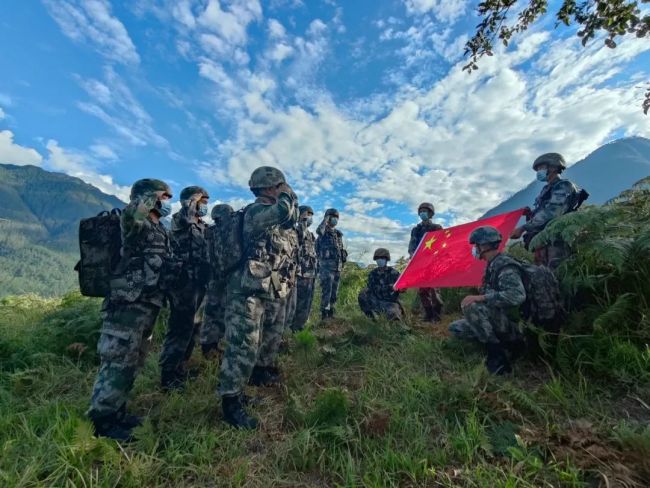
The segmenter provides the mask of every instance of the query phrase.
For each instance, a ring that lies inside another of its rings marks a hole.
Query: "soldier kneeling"
[[[451,334],[457,338],[476,341],[487,346],[486,368],[493,374],[503,374],[511,371],[509,354],[518,352],[523,346],[523,337],[518,323],[520,306],[526,301],[526,290],[517,263],[514,259],[498,250],[503,235],[495,228],[488,225],[476,229],[470,234],[469,243],[473,245],[472,252],[475,258],[484,260],[488,263],[484,277],[480,295],[471,295],[464,298],[461,304],[464,318],[453,322],[449,327]]]
[[[399,277],[400,273],[394,268],[387,265],[390,260],[390,254],[388,249],[380,248],[375,251],[373,258],[377,262],[377,267],[370,272],[368,279],[367,287],[361,291],[358,298],[358,302],[361,309],[369,318],[375,318],[379,315],[384,315],[390,320],[395,320],[402,321],[404,313],[402,306],[399,300],[399,292],[395,291],[393,287]]]

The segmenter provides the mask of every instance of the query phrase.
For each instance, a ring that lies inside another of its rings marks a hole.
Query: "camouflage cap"
[[[149,193],[160,191],[165,192],[171,199],[172,195],[171,187],[163,181],[158,179],[147,179],[139,179],[132,185],[130,195],[131,200]]]
[[[263,166],[254,170],[249,180],[249,188],[252,190],[273,187],[286,182],[285,176],[279,169],[268,166]]]
[[[332,216],[339,218],[339,212],[338,210],[334,208],[329,208],[331,209],[327,209],[325,213],[325,217]]]
[[[418,212],[423,209],[429,210],[433,216],[434,214],[435,216],[435,209],[433,204],[428,202],[422,202],[418,207]]]
[[[549,166],[553,166],[557,167],[561,170],[566,169],[566,164],[565,160],[561,154],[557,153],[546,153],[536,158],[533,164],[532,168],[536,171],[541,164],[545,164]]]
[[[309,213],[314,214],[312,207],[305,205],[301,205],[303,206],[299,206],[299,212],[302,216],[303,213]]]
[[[380,258],[386,258],[384,259],[390,260],[390,253],[388,249],[383,248],[379,248],[374,251],[373,260],[376,260]]]
[[[180,200],[190,200],[193,195],[201,193],[202,197],[209,198],[208,192],[203,188],[199,186],[188,186],[181,191],[180,196]]]
[[[503,238],[500,232],[495,227],[489,226],[482,226],[473,230],[469,238],[469,244],[475,244],[482,245],[487,244],[500,243]]]
[[[214,222],[230,215],[234,213],[234,209],[230,205],[226,204],[217,204],[212,208],[211,212],[211,216]]]

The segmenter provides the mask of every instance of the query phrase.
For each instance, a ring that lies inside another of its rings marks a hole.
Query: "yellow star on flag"
[[[425,241],[425,248],[430,250],[432,249],[432,245],[436,242],[437,238],[433,236],[427,241]]]

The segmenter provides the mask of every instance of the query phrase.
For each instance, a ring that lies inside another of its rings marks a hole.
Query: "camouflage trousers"
[[[169,291],[170,309],[170,314],[167,325],[167,329],[159,360],[160,368],[163,373],[182,372],[185,362],[191,357],[195,344],[200,324],[196,319],[197,313],[205,295],[205,286],[199,285],[190,280],[185,286]]]
[[[423,308],[428,315],[430,314],[435,319],[440,319],[442,312],[443,303],[439,289],[433,288],[422,288],[418,290],[418,295]]]
[[[570,254],[570,249],[567,244],[561,241],[557,241],[552,244],[539,248],[535,249],[534,254],[534,262],[537,266],[542,265],[549,267],[551,270],[555,271],[559,266]]]
[[[360,293],[358,297],[359,306],[366,316],[373,319],[383,314],[388,320],[402,321],[403,317],[403,310],[400,302],[387,301],[378,299],[375,295],[370,292],[368,288],[364,288]]]
[[[115,303],[105,299],[102,309],[103,322],[97,348],[101,363],[99,371],[95,381],[88,415],[92,418],[98,418],[116,413],[126,402],[138,372],[143,365],[151,344],[151,336],[160,310],[159,306],[143,302]]]
[[[341,272],[336,270],[321,267],[319,274],[321,290],[321,311],[329,311],[336,305]]]
[[[286,326],[291,328],[291,330],[296,331],[303,330],[310,314],[314,295],[315,279],[311,278],[298,277],[296,286],[292,290],[287,306]]]
[[[522,332],[518,324],[509,318],[507,312],[503,309],[489,306],[483,303],[473,303],[463,309],[464,318],[451,323],[449,327],[450,333],[455,337],[460,339],[476,341],[483,344],[506,342],[512,342],[517,340],[522,337]]]
[[[225,284],[217,283],[211,281],[206,292],[204,315],[200,335],[200,342],[202,345],[213,344],[217,344],[225,337],[225,319],[226,297],[226,288]]]
[[[254,296],[248,296],[237,293],[228,292],[225,314],[226,332],[225,336],[227,344],[222,360],[220,369],[219,384],[217,391],[220,396],[232,396],[241,393],[250,378],[254,365],[267,365],[275,360],[283,330],[286,306],[286,300],[269,300]]]

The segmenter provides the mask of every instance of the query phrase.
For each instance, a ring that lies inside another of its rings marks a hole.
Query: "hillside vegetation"
[[[546,353],[541,359],[520,359],[509,377],[490,377],[484,368],[482,350],[448,338],[445,327],[457,314],[463,290],[445,290],[447,314],[443,326],[422,326],[410,312],[405,325],[368,321],[357,308],[356,299],[368,272],[350,265],[344,272],[338,319],[322,325],[313,316],[308,330],[289,338],[289,353],[282,356],[283,387],[249,390],[262,400],[254,409],[262,427],[256,432],[237,432],[221,422],[220,407],[214,395],[218,367],[196,355],[192,360],[201,373],[184,394],[163,395],[158,388],[158,353],[164,327],[163,316],[154,333],[155,348],[135,386],[131,410],[148,416],[145,425],[136,431],[139,441],[126,447],[94,436],[84,416],[97,364],[95,348],[100,322],[98,300],[82,298],[76,292],[54,300],[25,295],[0,300],[0,486],[261,486],[415,486],[520,487],[647,486],[650,473],[650,332],[648,313],[650,257],[650,190],[645,182],[603,207],[589,207],[554,224],[539,239],[549,239],[559,232],[575,245],[578,255],[562,269],[563,286],[573,294],[566,326],[559,338],[541,337]],[[406,309],[412,310],[415,294],[406,293]]]

